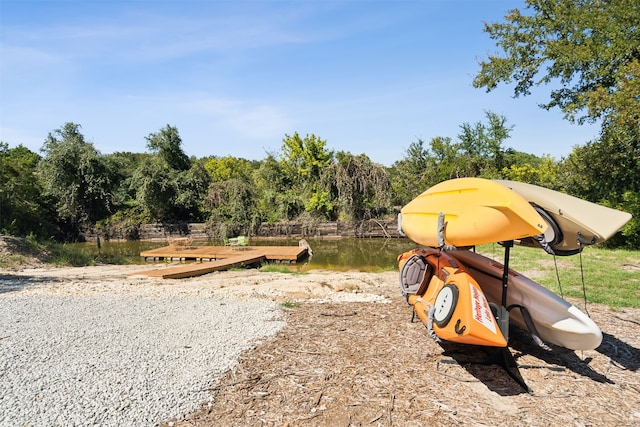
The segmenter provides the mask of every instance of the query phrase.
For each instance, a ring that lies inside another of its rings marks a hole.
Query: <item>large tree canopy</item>
[[[526,0],[528,13],[515,9],[511,10],[503,23],[485,23],[485,30],[501,49],[503,54],[489,55],[487,59],[481,62],[481,69],[473,83],[475,87],[483,87],[490,91],[497,87],[499,83],[515,83],[514,96],[529,95],[531,87],[545,84],[554,83],[549,102],[542,107],[549,109],[558,106],[565,114],[567,119],[581,123],[586,120],[592,121],[602,118],[605,124],[614,124],[626,126],[638,126],[640,122],[640,2],[629,0]]]
[[[54,200],[60,218],[71,223],[74,227],[88,223],[93,223],[108,214],[112,206],[112,191],[110,177],[105,163],[99,152],[95,149],[92,143],[85,141],[84,137],[80,132],[80,125],[69,122],[62,127],[49,134],[41,150],[45,156],[38,165],[38,170],[44,186],[44,194]]]
[[[176,127],[168,125],[156,133],[152,133],[147,136],[147,147],[153,152],[159,154],[161,158],[165,161],[170,168],[181,171],[187,170],[192,166],[189,158],[184,152],[182,148],[182,140]]]
[[[26,235],[30,233],[41,235],[51,231],[47,217],[48,211],[46,200],[42,197],[42,187],[35,172],[40,156],[21,145],[9,149],[8,144],[0,141],[0,233],[4,232],[19,235]]]
[[[162,221],[183,219],[196,220],[200,218],[204,199],[210,180],[204,165],[191,160],[182,149],[182,141],[177,128],[167,125],[158,132],[149,134],[146,138],[148,147],[153,154],[141,162],[133,174],[130,184],[140,205],[156,220]]]

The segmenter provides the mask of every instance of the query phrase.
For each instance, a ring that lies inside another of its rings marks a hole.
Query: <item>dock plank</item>
[[[188,264],[179,266],[154,269],[131,273],[129,276],[139,275],[143,275],[151,277],[159,277],[165,279],[177,279],[197,276],[207,274],[216,271],[226,270],[232,268],[264,261],[267,257],[262,253],[253,250],[251,253],[242,254],[236,253],[236,255],[228,258],[205,262]]]
[[[250,246],[240,247],[218,246],[194,246],[176,249],[175,247],[167,246],[141,252],[140,256],[144,258],[159,259],[172,259],[199,260],[224,259],[237,256],[240,254],[257,253],[263,253],[267,260],[274,260],[297,261],[305,256],[309,253],[305,247],[295,246]]]

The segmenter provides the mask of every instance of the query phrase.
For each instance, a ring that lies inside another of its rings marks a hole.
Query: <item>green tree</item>
[[[475,87],[483,87],[490,91],[494,89],[501,83],[515,83],[514,96],[529,95],[532,87],[552,83],[560,86],[551,90],[549,102],[542,106],[547,109],[559,107],[568,119],[580,122],[604,118],[605,122],[637,127],[640,122],[640,28],[640,2],[625,0],[526,0],[528,13],[524,13],[517,9],[510,10],[503,23],[485,24],[485,30],[501,49],[503,54],[490,55],[480,63],[480,70],[473,82]]]
[[[103,159],[100,154],[91,143],[85,141],[84,137],[80,132],[80,125],[72,123],[66,123],[63,127],[49,134],[41,150],[45,155],[38,165],[38,172],[43,184],[43,194],[52,198],[55,204],[59,218],[70,223],[72,232],[78,232],[78,227],[88,225],[106,216],[111,209],[113,196],[109,172]]]
[[[205,218],[205,209],[204,205],[206,196],[211,182],[211,179],[202,162],[192,160],[190,169],[178,173],[176,177],[176,187],[175,208],[178,216],[182,219],[186,219],[192,221],[199,221]]]
[[[177,128],[169,125],[168,125],[156,133],[151,133],[146,137],[147,143],[147,148],[152,152],[158,154],[171,169],[182,171],[188,170],[191,165],[189,157],[184,152],[182,148],[182,142]]]
[[[40,160],[40,156],[21,145],[10,149],[7,143],[0,142],[0,231],[10,234],[24,236],[32,234],[49,238],[53,230],[52,225],[55,219],[42,195],[42,187],[37,177],[36,172],[37,165]]]
[[[334,153],[326,148],[326,141],[313,134],[301,138],[297,132],[292,135],[285,135],[281,151],[282,171],[286,174],[293,193],[297,193],[301,198],[305,211],[314,216],[318,216],[325,219],[331,216],[332,204],[329,194],[318,188],[318,184],[322,170],[333,162]]]
[[[504,161],[504,142],[508,139],[513,128],[506,125],[506,118],[488,111],[485,114],[488,124],[478,122],[473,125],[464,122],[461,126],[461,132],[458,136],[459,141],[458,146],[463,159],[467,159],[464,163],[464,170],[461,174],[463,176],[479,176],[489,178],[494,178],[498,177],[499,171],[505,166]]]
[[[416,196],[430,186],[432,179],[433,170],[436,165],[436,161],[431,151],[424,146],[424,141],[419,139],[411,143],[407,149],[403,158],[393,164],[389,171],[389,176],[392,192],[394,198],[393,203],[397,205],[401,206],[407,203]]]
[[[391,183],[385,167],[372,162],[365,154],[356,155],[346,152],[339,152],[336,156],[337,161],[324,169],[319,186],[319,194],[324,198],[322,202],[329,219],[354,220],[356,221],[384,216],[388,211],[391,201]],[[338,218],[331,217],[334,207],[338,208]]]
[[[284,162],[290,168],[292,172],[305,180],[310,181],[317,179],[320,175],[320,171],[333,160],[333,151],[327,150],[325,141],[313,134],[301,138],[296,131],[292,136],[285,135],[281,149]]]
[[[157,221],[177,220],[196,220],[202,217],[203,211],[203,205],[210,179],[204,167],[200,162],[193,161],[182,151],[182,141],[176,128],[168,125],[157,133],[151,133],[147,138],[147,148],[153,153],[144,159],[131,177],[131,189],[135,191],[137,202]]]
[[[564,184],[559,180],[560,174],[560,164],[554,160],[551,156],[547,155],[540,158],[533,155],[517,152],[509,153],[510,162],[510,166],[503,168],[502,174],[505,179],[524,182],[548,188],[562,190]]]
[[[257,195],[256,208],[261,216],[265,221],[273,223],[282,220],[290,220],[295,218],[303,212],[305,207],[303,196],[299,187],[293,184],[297,179],[292,173],[288,173],[288,169],[282,161],[278,161],[274,155],[268,155],[266,159],[261,162],[258,168],[254,171],[253,179]]]
[[[232,179],[241,179],[249,182],[252,178],[253,168],[253,164],[248,160],[231,156],[226,156],[224,157],[214,157],[207,160],[204,165],[213,182],[220,182]]]
[[[216,233],[221,237],[230,237],[241,234],[249,234],[256,224],[258,219],[255,214],[256,197],[252,185],[243,180],[237,179],[231,179],[221,182],[214,182],[210,185],[206,199],[205,206],[210,212],[208,223],[210,229],[215,226],[214,234]]]
[[[140,166],[150,155],[146,153],[115,152],[110,154],[105,154],[102,156],[108,169],[113,187],[113,202],[116,209],[120,209],[126,206],[131,207],[135,205],[136,192],[130,183],[135,172]]]
[[[161,221],[169,219],[176,219],[174,212],[174,201],[177,191],[175,180],[176,174],[160,159],[154,156],[146,159],[141,163],[134,173],[131,180],[131,188],[136,194],[136,199],[140,206],[144,209],[151,215],[153,219]]]

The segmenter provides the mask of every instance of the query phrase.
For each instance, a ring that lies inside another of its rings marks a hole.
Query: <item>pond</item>
[[[313,251],[314,256],[289,267],[297,271],[306,271],[314,269],[327,269],[337,271],[355,270],[368,272],[393,269],[397,268],[397,255],[419,246],[405,238],[356,238],[320,239],[306,238]],[[124,259],[132,263],[144,263],[139,254],[143,251],[160,247],[166,246],[166,242],[135,241],[119,242],[106,242],[102,241],[100,250],[102,254],[115,258]],[[298,239],[270,239],[266,240],[250,240],[250,246],[263,246],[298,245]],[[86,249],[97,252],[96,241],[76,244]],[[222,242],[211,241],[213,242],[199,241],[192,245],[222,245]]]

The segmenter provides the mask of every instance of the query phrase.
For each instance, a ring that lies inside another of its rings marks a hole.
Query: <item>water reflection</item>
[[[388,239],[384,238],[370,238],[366,239],[358,238],[320,239],[306,238],[313,251],[313,257],[296,265],[292,265],[291,268],[298,271],[305,271],[313,269],[326,269],[340,271],[352,270],[365,271],[371,271],[388,270],[396,268],[396,260],[398,255],[417,246],[416,244],[407,239],[401,238]],[[166,242],[135,241],[121,242],[109,242],[102,241],[100,249],[102,255],[125,259],[132,263],[145,263],[139,256],[140,252],[147,250],[165,246]],[[250,240],[251,246],[291,245],[298,246],[298,239],[279,239],[257,240]],[[222,241],[199,241],[193,242],[193,246],[202,245],[223,245]],[[98,249],[95,242],[77,244],[97,253]]]

